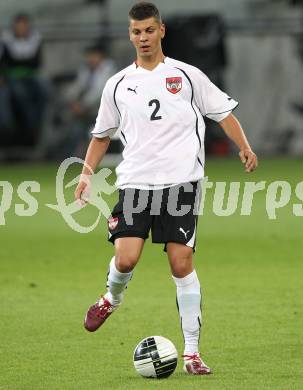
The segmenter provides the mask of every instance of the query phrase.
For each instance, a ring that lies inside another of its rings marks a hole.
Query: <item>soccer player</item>
[[[108,221],[110,241],[114,244],[115,254],[109,264],[108,291],[87,312],[84,324],[88,331],[96,331],[120,305],[124,291],[131,278],[150,230],[153,243],[164,243],[177,291],[177,302],[185,344],[183,357],[185,372],[196,375],[210,374],[211,370],[203,361],[199,353],[199,340],[201,324],[201,301],[200,284],[193,264],[197,219],[197,209],[199,205],[199,182],[204,176],[204,116],[217,121],[231,140],[238,146],[240,159],[249,173],[257,167],[257,159],[248,142],[241,126],[232,113],[238,103],[219,89],[198,69],[190,65],[165,56],[162,51],[161,41],[166,32],[158,10],[153,3],[141,2],[134,5],[129,13],[129,37],[136,50],[136,61],[109,79],[104,89],[98,114],[79,183],[75,192],[76,199],[80,202],[86,201],[80,196],[86,193],[90,173],[89,165],[93,172],[104,156],[114,133],[119,129],[121,140],[124,144],[123,160],[116,170],[119,199]],[[134,212],[130,222],[128,213],[133,206]],[[179,213],[185,207],[189,208],[186,213]],[[161,202],[154,201],[161,198]]]

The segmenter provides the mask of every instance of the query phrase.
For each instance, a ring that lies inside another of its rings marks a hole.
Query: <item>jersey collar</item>
[[[144,68],[140,66],[138,66],[136,59],[134,62],[135,69],[138,71],[141,71],[147,73],[151,73],[156,71],[162,68],[165,64],[168,57],[164,57],[164,62],[160,62],[153,70],[149,70]]]

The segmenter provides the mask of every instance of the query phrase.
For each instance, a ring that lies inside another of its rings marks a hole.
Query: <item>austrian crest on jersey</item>
[[[179,92],[182,88],[182,77],[168,77],[170,78],[166,78],[166,86],[167,90],[173,94],[175,94]]]

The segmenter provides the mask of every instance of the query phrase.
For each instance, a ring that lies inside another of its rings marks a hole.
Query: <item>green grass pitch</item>
[[[288,205],[277,211],[277,220],[268,220],[265,208],[265,191],[256,194],[251,216],[240,216],[239,207],[232,217],[217,217],[212,211],[212,189],[208,192],[204,215],[200,217],[195,262],[203,291],[203,327],[201,350],[204,359],[215,371],[210,377],[190,377],[183,373],[180,360],[175,373],[168,379],[158,380],[142,379],[133,369],[132,354],[135,346],[142,338],[152,335],[162,335],[172,340],[181,355],[183,345],[175,302],[175,290],[162,246],[147,242],[142,257],[127,291],[123,305],[97,333],[89,334],[83,328],[83,319],[87,308],[104,289],[108,264],[113,252],[112,245],[106,242],[106,220],[102,219],[98,227],[89,234],[77,234],[67,226],[60,214],[44,206],[47,202],[55,204],[55,176],[57,168],[56,164],[41,166],[29,165],[1,166],[0,180],[9,180],[14,186],[13,207],[5,214],[6,224],[0,228],[0,389],[64,389],[173,389],[288,390],[303,389],[303,217],[295,217],[292,212],[292,203],[299,203],[294,194],[295,184],[303,180],[302,160],[269,160],[261,162],[260,168],[254,174],[244,174],[240,162],[232,160],[208,160],[207,174],[212,181],[265,181],[286,180],[292,185],[292,198]],[[34,194],[40,204],[37,214],[31,217],[17,217],[14,211],[15,203],[23,203],[17,196],[17,186],[24,180],[38,180],[41,185],[41,193]],[[88,224],[92,223],[96,216],[95,207],[88,206],[79,212],[79,219]]]

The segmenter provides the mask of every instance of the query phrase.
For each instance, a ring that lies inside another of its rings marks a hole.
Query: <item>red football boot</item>
[[[99,300],[93,305],[88,309],[84,322],[84,326],[88,331],[93,332],[97,330],[105,321],[112,313],[118,306],[114,306],[103,296],[101,296],[100,300]]]
[[[184,364],[183,368],[186,373],[193,375],[207,375],[212,373],[211,369],[205,364],[201,358],[199,353],[196,353],[192,355],[182,355],[183,361],[184,359]]]

